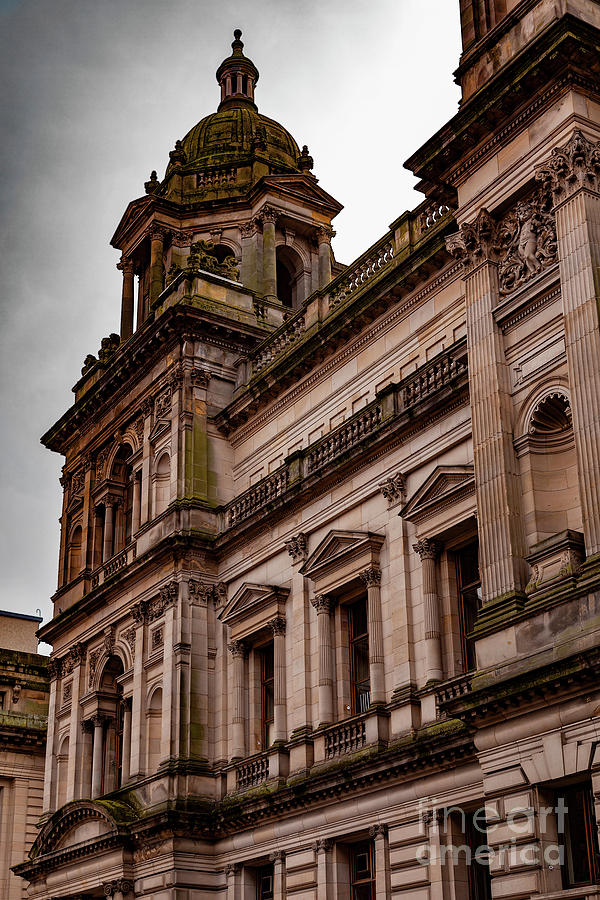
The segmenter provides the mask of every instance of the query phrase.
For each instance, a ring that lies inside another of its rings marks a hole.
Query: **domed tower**
[[[261,315],[276,326],[290,308],[297,309],[311,292],[325,285],[332,277],[331,220],[343,207],[321,188],[312,172],[313,162],[306,146],[301,149],[285,127],[259,112],[254,97],[260,72],[244,53],[240,30],[235,30],[231,53],[215,72],[222,93],[218,109],[195,125],[182,140],[176,141],[162,182],[154,171],[145,185],[146,196],[130,203],[111,243],[123,253],[120,265],[124,275],[121,337],[126,340],[134,331],[134,278],[138,277],[136,328],[152,315],[158,298],[175,275],[186,267],[191,245],[204,240],[203,249],[231,274],[238,270],[236,278],[261,301]]]

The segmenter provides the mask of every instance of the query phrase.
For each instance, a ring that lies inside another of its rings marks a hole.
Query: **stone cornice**
[[[505,66],[465,103],[456,115],[425,144],[404,163],[405,167],[422,179],[421,189],[434,191],[436,187],[446,191],[460,180],[466,171],[482,163],[487,156],[518,131],[522,130],[534,116],[538,116],[544,107],[556,101],[558,95],[574,84],[595,95],[600,95],[600,66],[595,72],[590,66],[590,60],[599,58],[597,29],[568,14],[539,34],[521,53]],[[474,150],[474,133],[478,139]],[[530,96],[537,98],[529,103]]]

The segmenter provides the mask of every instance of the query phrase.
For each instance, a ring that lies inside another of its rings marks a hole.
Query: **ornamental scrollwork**
[[[284,544],[289,554],[292,558],[293,563],[303,562],[307,559],[308,553],[308,540],[306,534],[301,532],[285,541]]]
[[[190,247],[190,253],[187,258],[187,269],[192,273],[203,271],[233,280],[239,280],[239,271],[235,257],[231,256],[226,256],[221,263],[215,254],[215,246],[212,241],[201,240],[192,243]]]
[[[406,478],[402,473],[397,472],[378,485],[379,489],[389,504],[405,500],[406,494]]]
[[[580,187],[587,187],[593,190],[600,190],[600,142],[591,142],[580,130],[576,130],[565,146],[554,148],[550,158],[544,163],[537,167],[535,177],[542,185],[544,189],[550,191],[556,204],[572,194]]]

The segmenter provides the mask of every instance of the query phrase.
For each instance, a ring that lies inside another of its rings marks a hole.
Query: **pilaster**
[[[331,612],[335,605],[334,600],[326,595],[317,595],[311,601],[317,613],[317,622],[319,657],[318,679],[319,693],[319,727],[333,723],[333,658],[331,632]]]

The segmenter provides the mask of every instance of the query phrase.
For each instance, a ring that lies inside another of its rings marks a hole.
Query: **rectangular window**
[[[482,604],[481,583],[479,572],[478,553],[478,542],[474,541],[456,552],[457,583],[458,587],[458,606],[463,664],[465,671],[470,671],[476,667],[474,644],[468,636],[473,630],[477,616]]]
[[[264,751],[273,743],[274,709],[274,652],[273,643],[259,650],[260,660],[261,700],[261,746]]]
[[[5,708],[5,694],[4,692],[0,692],[0,710],[4,710]]]
[[[273,896],[273,866],[267,866],[257,870],[257,874],[256,878],[257,882],[257,900],[272,900]]]
[[[598,838],[591,785],[587,783],[567,787],[555,793],[558,836],[558,844],[561,849],[563,888],[567,889],[594,883],[600,878]]]
[[[350,873],[351,895],[352,900],[375,900],[375,881],[374,848],[372,842],[365,842],[360,844],[351,845],[349,849],[350,863]]]
[[[491,877],[488,863],[485,854],[485,848],[487,848],[487,831],[484,808],[471,813],[465,813],[465,843],[470,852],[467,861],[467,869],[468,895],[469,900],[492,900],[491,883]]]
[[[370,688],[369,649],[367,615],[367,601],[364,597],[348,607],[351,696],[351,711],[353,715],[365,712],[370,704]]]

